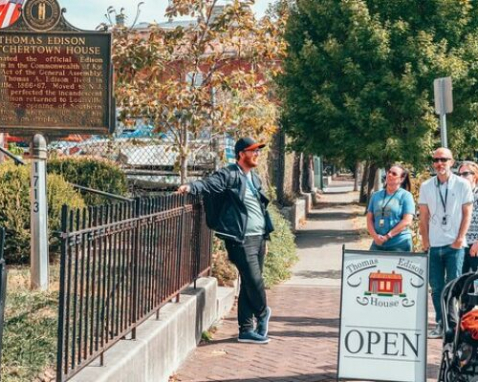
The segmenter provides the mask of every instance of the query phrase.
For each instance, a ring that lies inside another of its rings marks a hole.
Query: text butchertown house
[[[63,53],[70,54],[83,54],[100,55],[101,51],[100,47],[94,46],[86,46],[86,38],[82,37],[68,37],[50,36],[46,37],[42,36],[22,36],[15,35],[11,36],[0,36],[1,52],[7,54],[59,54]]]

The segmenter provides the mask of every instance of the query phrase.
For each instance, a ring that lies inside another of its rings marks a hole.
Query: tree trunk
[[[189,149],[188,140],[188,131],[187,126],[184,126],[183,128],[181,140],[182,140],[180,150],[180,178],[181,184],[185,184],[187,182],[188,172],[188,153]]]
[[[369,163],[365,161],[364,168],[362,175],[362,178],[360,191],[359,202],[362,203],[366,203],[367,201],[367,188],[368,184],[367,180],[368,180],[369,167]]]
[[[375,163],[366,162],[364,169],[362,180],[360,195],[359,202],[368,204],[369,199],[374,187],[375,180],[376,174],[378,168]]]
[[[302,180],[303,184],[302,188],[303,192],[312,192],[312,190],[314,186],[314,179],[313,160],[313,156],[309,155],[308,155],[304,158],[303,163],[303,169]]]
[[[357,161],[355,166],[354,177],[354,191],[359,191],[359,178],[361,174],[361,163],[358,161]]]
[[[377,166],[375,163],[371,163],[369,168],[368,179],[367,200],[366,198],[367,206],[370,199],[370,197],[374,188],[375,180],[378,167]]]
[[[383,189],[382,174],[382,172],[380,168],[377,168],[376,173],[374,185],[374,188],[372,188],[376,191]]]
[[[292,186],[292,191],[296,194],[300,194],[301,192],[301,188],[302,158],[302,154],[296,153],[295,152],[294,159],[293,179]]]

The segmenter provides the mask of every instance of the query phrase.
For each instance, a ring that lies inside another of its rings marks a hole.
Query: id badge
[[[384,219],[380,219],[379,222],[379,227],[382,227],[380,228],[384,227]]]

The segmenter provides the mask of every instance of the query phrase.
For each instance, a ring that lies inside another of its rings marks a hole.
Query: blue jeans
[[[462,270],[464,258],[464,249],[455,249],[448,245],[449,246],[437,247],[431,247],[429,253],[429,281],[432,291],[432,300],[436,315],[436,321],[437,323],[442,321],[441,301],[441,294],[446,284],[460,276],[462,274]]]

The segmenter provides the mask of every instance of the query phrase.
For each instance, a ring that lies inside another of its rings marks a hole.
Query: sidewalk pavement
[[[312,211],[303,227],[297,234],[297,244],[300,261],[294,266],[292,279],[268,291],[268,302],[272,309],[272,315],[269,331],[270,343],[266,345],[245,344],[237,342],[237,322],[235,309],[223,320],[210,343],[201,344],[170,381],[195,382],[217,381],[226,382],[303,382],[336,381],[337,360],[342,246],[364,249],[364,242],[360,240],[359,229],[352,223],[357,211],[351,203],[357,202],[357,193],[351,192],[353,183],[344,181],[335,181],[322,197],[320,205]],[[427,382],[436,381],[441,353],[441,340],[428,340],[428,353]],[[429,304],[429,316],[433,316],[433,307]]]

